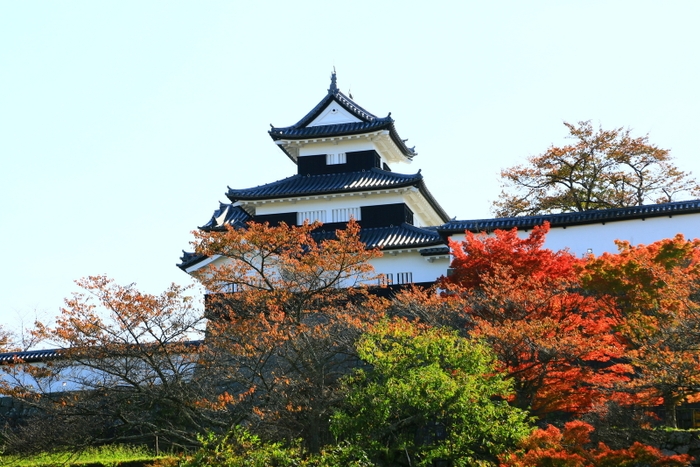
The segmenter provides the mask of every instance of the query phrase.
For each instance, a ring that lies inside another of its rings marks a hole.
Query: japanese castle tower
[[[448,216],[428,190],[420,172],[408,174],[393,171],[397,165],[411,163],[417,153],[398,136],[392,116],[378,117],[367,111],[338,89],[334,71],[328,91],[321,101],[294,125],[286,127],[272,127],[269,131],[272,140],[297,166],[297,173],[279,181],[248,188],[228,188],[227,197],[231,203],[222,203],[202,229],[216,229],[228,225],[244,227],[249,221],[276,225],[283,221],[288,225],[301,225],[305,220],[323,222],[320,232],[333,232],[353,218],[361,225],[361,240],[370,248],[379,248],[385,254],[371,263],[388,284],[431,283],[446,272],[450,260],[445,240],[435,228],[449,221]],[[216,259],[185,253],[179,267],[190,274]]]

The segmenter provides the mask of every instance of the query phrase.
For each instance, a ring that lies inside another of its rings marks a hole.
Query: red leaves
[[[466,240],[462,242],[449,241],[454,259],[451,266],[453,271],[447,282],[469,289],[480,286],[497,272],[511,279],[527,278],[535,284],[569,277],[573,274],[573,267],[578,261],[574,256],[564,251],[555,252],[543,248],[545,237],[549,230],[549,223],[534,227],[530,235],[524,238],[519,237],[517,229],[506,231],[497,229],[492,236],[478,235],[466,231]]]
[[[700,355],[697,351],[697,337],[700,332],[700,298],[697,292],[700,282],[700,240],[688,241],[681,234],[671,239],[666,239],[647,245],[633,246],[626,242],[618,242],[619,254],[605,254],[588,262],[581,272],[585,286],[600,297],[600,304],[621,315],[619,330],[624,338],[627,348],[626,356],[636,369],[637,375],[629,384],[629,388],[643,394],[652,402],[662,396],[667,410],[667,424],[675,426],[674,407],[689,397],[700,395]]]
[[[519,404],[530,406],[539,416],[554,411],[581,413],[600,403],[610,400],[626,403],[645,401],[653,405],[661,398],[665,404],[669,425],[675,426],[675,407],[688,398],[700,396],[700,357],[696,344],[700,329],[700,240],[687,241],[681,235],[647,245],[633,246],[626,242],[619,242],[620,253],[578,260],[565,251],[555,252],[542,248],[548,227],[545,223],[526,238],[519,238],[517,230],[494,232],[493,236],[467,234],[464,243],[453,242],[453,275],[442,280],[447,293],[462,298],[470,332],[487,340],[497,353],[503,366],[516,381]]]
[[[678,467],[687,466],[692,457],[688,455],[664,456],[658,449],[636,442],[626,449],[610,449],[605,443],[600,443],[596,446],[590,446],[590,436],[594,430],[592,426],[584,422],[574,421],[565,424],[563,431],[551,425],[544,429],[535,430],[521,445],[518,451],[500,457],[501,467],[630,467],[640,465],[647,465],[657,467]]]
[[[624,349],[613,329],[619,322],[616,316],[598,307],[595,299],[584,293],[581,287],[577,268],[581,261],[565,251],[555,252],[542,248],[549,225],[534,228],[527,238],[519,238],[517,230],[494,232],[493,236],[467,234],[463,243],[452,242],[455,259],[452,264],[454,273],[443,281],[444,286],[464,298],[464,311],[471,325],[470,332],[487,340],[497,353],[504,368],[516,381],[519,405],[531,407],[537,415],[560,410],[581,413],[606,396],[615,382],[626,377],[613,362],[623,355]]]

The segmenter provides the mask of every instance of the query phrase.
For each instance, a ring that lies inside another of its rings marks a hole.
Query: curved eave
[[[360,241],[365,244],[368,249],[376,248],[382,251],[407,250],[418,250],[422,256],[444,255],[447,251],[444,240],[434,228],[421,228],[403,222],[401,225],[384,227],[362,228],[360,232]],[[177,265],[184,271],[189,273],[216,260],[218,258],[183,252],[182,263]],[[312,237],[317,241],[321,241],[336,238],[336,230],[325,230],[321,228],[312,232]]]
[[[35,363],[58,359],[63,357],[62,353],[62,349],[48,349],[44,350],[23,351],[0,353],[0,365],[5,365],[23,363]]]
[[[363,134],[381,130],[387,130],[393,142],[400,153],[410,161],[417,154],[414,149],[407,147],[404,140],[399,137],[390,114],[382,118],[378,117],[364,109],[343,93],[339,91],[335,83],[335,75],[333,75],[331,85],[327,94],[316,106],[294,125],[286,127],[272,127],[268,132],[273,140],[277,142],[281,150],[296,162],[297,155],[293,148],[293,142],[303,140],[326,137],[337,137]],[[309,126],[334,101],[352,116],[357,118],[360,122],[313,126]]]
[[[562,227],[622,221],[679,215],[700,213],[700,200],[685,201],[621,208],[531,216],[520,216],[516,217],[469,220],[452,220],[437,228],[441,235],[448,235],[468,231],[475,232],[510,229],[515,228],[526,230],[541,225],[545,222],[549,222],[551,227]]]
[[[385,251],[404,249],[418,249],[439,246],[444,246],[444,242],[440,235],[433,229],[426,229],[417,227],[406,223],[400,225],[385,227],[364,228],[360,230],[360,241],[365,244],[368,249],[372,249],[376,248]],[[335,231],[316,231],[311,234],[318,241],[335,238]]]
[[[245,201],[256,201],[324,195],[336,193],[348,193],[395,189],[421,185],[422,179],[420,172],[413,175],[405,175],[381,170],[376,168],[365,172],[357,172],[306,176],[296,175],[276,182],[247,189],[237,190],[229,188],[227,196],[232,202]]]
[[[236,227],[245,227],[246,223],[253,218],[240,206],[234,206],[231,204],[220,203],[219,209],[214,212],[210,220],[204,225],[198,228],[205,231],[222,230],[228,225]]]
[[[446,212],[433,196],[427,188],[424,181],[421,181],[418,187],[422,195],[430,205],[440,218],[442,222],[449,222],[450,218]]]
[[[409,162],[418,154],[414,148],[409,148],[397,133],[393,119],[389,117],[369,123],[358,122],[316,126],[299,129],[291,127],[285,128],[273,128],[267,132],[278,145],[295,163],[298,155],[295,149],[299,143],[307,143],[338,139],[346,139],[353,136],[365,136],[369,139],[373,139],[379,134],[384,133],[388,135],[396,151]]]
[[[183,250],[183,254],[180,258],[181,262],[175,265],[184,271],[189,272],[192,268],[201,263],[205,261],[209,258],[208,256],[195,253],[191,252],[187,252]]]
[[[67,358],[66,351],[76,352],[75,348],[71,349],[52,349],[32,350],[0,353],[0,365],[5,365],[25,363],[37,363],[50,361]],[[204,341],[200,340],[193,340],[179,343],[172,342],[175,344],[180,344],[190,348],[196,348],[202,345]],[[137,348],[141,346],[145,347],[155,345],[153,344],[131,344]]]
[[[277,128],[272,128],[268,132],[273,140],[302,140],[326,137],[353,135],[368,133],[385,129],[391,129],[394,121],[388,117],[385,119],[377,119],[371,122],[352,122],[299,128],[295,127]]]
[[[336,102],[353,116],[365,122],[370,122],[379,118],[367,111],[337,89],[332,87],[320,102],[300,120],[295,124],[288,128],[304,128],[314,121],[332,102]]]

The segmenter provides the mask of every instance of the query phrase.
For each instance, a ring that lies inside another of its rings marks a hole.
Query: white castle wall
[[[546,238],[545,247],[554,250],[568,249],[575,255],[580,257],[591,252],[597,256],[605,252],[618,252],[614,240],[626,240],[634,245],[651,243],[666,238],[671,238],[680,233],[689,239],[700,238],[700,213],[640,219],[625,220],[565,227],[552,227]],[[465,238],[465,234],[457,234],[450,237],[461,242]],[[519,230],[518,235],[523,238],[529,235],[529,231]]]
[[[371,263],[377,274],[393,274],[395,284],[399,273],[412,272],[412,281],[416,283],[434,281],[441,276],[446,274],[449,263],[449,259],[447,255],[440,257],[422,257],[418,251],[398,252],[394,254],[390,251],[385,251],[382,257],[373,259]]]

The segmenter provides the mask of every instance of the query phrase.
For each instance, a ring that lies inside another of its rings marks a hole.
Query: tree
[[[502,170],[503,188],[500,199],[493,203],[494,213],[499,217],[581,211],[632,206],[673,201],[678,196],[700,196],[700,186],[690,176],[673,165],[669,151],[650,144],[647,135],[635,138],[631,136],[631,130],[622,128],[607,130],[600,128],[596,131],[590,121],[583,121],[576,124],[564,122],[574,143],[561,147],[552,146],[541,155],[529,157],[527,165],[520,165]]]
[[[141,293],[133,286],[118,286],[102,275],[78,281],[84,292],[69,298],[54,327],[38,323],[34,334],[60,349],[58,358],[41,367],[20,361],[2,368],[15,382],[2,388],[5,394],[21,399],[44,417],[24,426],[17,439],[69,444],[125,440],[159,439],[162,444],[198,445],[197,433],[209,430],[223,434],[241,422],[271,440],[303,438],[313,452],[329,439],[328,420],[333,407],[344,397],[339,379],[358,362],[353,342],[366,326],[382,316],[383,302],[370,296],[362,283],[372,277],[368,260],[381,253],[367,250],[359,238],[359,226],[352,221],[333,238],[317,242],[311,234],[318,224],[298,226],[250,224],[247,228],[195,233],[195,250],[213,260],[197,275],[208,291],[205,313],[175,285],[159,296]],[[28,431],[40,428],[52,436],[31,436]]]
[[[570,467],[633,467],[643,465],[659,467],[681,467],[689,465],[692,458],[689,454],[666,456],[656,448],[635,442],[628,448],[622,449],[610,449],[605,443],[600,443],[596,446],[591,446],[590,434],[595,430],[592,426],[580,421],[572,421],[565,424],[563,431],[551,425],[544,429],[538,429],[522,442],[520,449],[501,456],[501,467],[547,467],[551,466]]]
[[[536,228],[525,238],[520,239],[516,229],[505,231],[496,230],[492,236],[467,234],[463,242],[452,241],[450,245],[454,257],[451,267],[453,273],[441,281],[449,296],[456,296],[461,299],[468,332],[488,343],[498,357],[501,369],[514,379],[518,406],[530,409],[539,416],[558,411],[582,413],[609,397],[615,383],[628,377],[632,368],[619,362],[625,350],[615,331],[618,319],[613,310],[598,307],[595,298],[583,293],[577,268],[581,261],[566,251],[553,252],[542,247],[549,228],[547,224]]]
[[[76,281],[83,291],[66,300],[64,308],[53,327],[37,322],[33,333],[45,346],[58,347],[58,357],[41,365],[18,361],[1,367],[6,383],[0,390],[5,395],[20,399],[33,415],[17,428],[12,446],[17,449],[49,449],[67,445],[71,447],[115,441],[152,442],[158,437],[162,445],[190,445],[197,442],[194,432],[222,421],[215,413],[197,406],[197,400],[216,390],[205,374],[197,371],[198,343],[191,340],[200,336],[203,329],[202,313],[184,288],[174,285],[158,296],[139,292],[133,285],[120,286],[102,275]]]
[[[665,406],[667,425],[676,426],[675,406],[689,399],[700,395],[700,350],[697,345],[700,338],[700,240],[687,240],[680,234],[672,239],[664,239],[648,245],[632,245],[628,242],[618,241],[619,254],[606,253],[597,258],[591,258],[585,266],[583,278],[587,288],[598,295],[600,305],[614,309],[622,318],[618,328],[628,347],[626,356],[634,366],[636,375],[628,384],[629,390],[645,395],[651,403],[661,398]]]
[[[0,324],[0,352],[8,352],[16,350],[15,340],[15,336],[11,332],[7,330]]]
[[[259,467],[295,467],[299,466],[310,467],[376,467],[362,450],[349,444],[332,445],[326,446],[318,454],[312,454],[304,450],[299,440],[295,440],[289,443],[265,441],[251,433],[243,427],[237,425],[228,433],[222,436],[217,436],[212,433],[202,436],[202,446],[190,456],[186,457],[179,465],[183,467],[209,467],[232,466]]]
[[[346,228],[336,231],[335,238],[316,242],[312,233],[320,224],[295,226],[250,223],[247,229],[228,228],[222,231],[197,232],[194,245],[197,253],[217,259],[197,275],[208,290],[214,292],[236,292],[211,294],[208,301],[209,319],[206,351],[202,356],[202,364],[222,382],[223,397],[211,403],[234,407],[248,426],[269,439],[294,439],[302,437],[310,450],[317,451],[331,439],[327,424],[332,410],[344,398],[340,380],[358,362],[353,343],[367,326],[381,317],[383,305],[369,295],[363,284],[371,279],[372,267],[367,261],[381,253],[366,248],[359,238],[359,226],[352,220]]]
[[[345,408],[334,415],[334,429],[343,438],[365,450],[380,465],[408,465],[429,466],[438,461],[449,461],[453,466],[495,465],[496,456],[514,445],[530,432],[527,413],[512,406],[507,402],[512,390],[510,382],[496,371],[494,357],[486,346],[472,339],[460,338],[456,332],[439,328],[426,328],[401,319],[380,323],[363,336],[358,343],[358,353],[368,368],[358,370],[346,381],[350,388]]]

